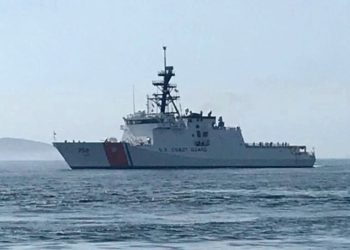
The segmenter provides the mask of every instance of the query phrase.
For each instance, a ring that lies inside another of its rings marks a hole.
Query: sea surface
[[[134,170],[70,170],[64,162],[0,162],[0,249],[350,249],[350,160],[319,160],[315,169],[240,169]]]

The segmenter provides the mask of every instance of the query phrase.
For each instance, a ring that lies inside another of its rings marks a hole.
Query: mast
[[[161,108],[160,112],[163,113],[165,113],[166,103],[166,99],[168,92],[168,87],[170,79],[173,75],[172,73],[172,69],[168,69],[170,70],[167,72],[166,59],[166,46],[163,46],[164,56],[164,73],[162,72],[159,73],[158,76],[163,76],[164,81],[162,82],[164,83],[163,86],[162,96],[161,103]]]
[[[166,70],[166,46],[163,46],[163,50],[164,62],[164,70]]]
[[[154,98],[151,98],[160,109],[160,113],[161,113],[165,114],[167,110],[166,108],[171,104],[179,115],[180,115],[180,113],[175,103],[175,101],[180,97],[178,96],[172,96],[170,92],[174,89],[176,89],[176,85],[170,83],[171,78],[176,75],[173,71],[174,67],[172,66],[167,66],[166,61],[166,46],[163,46],[164,68],[164,70],[161,70],[158,74],[159,77],[162,77],[162,80],[158,81],[153,81],[153,85],[157,87],[158,87],[161,92],[160,94],[153,94]],[[172,113],[174,112],[169,112]]]

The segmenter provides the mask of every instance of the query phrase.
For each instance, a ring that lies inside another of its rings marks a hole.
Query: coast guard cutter
[[[240,127],[226,127],[222,117],[213,116],[211,112],[205,115],[201,112],[195,113],[186,109],[183,114],[179,107],[177,86],[170,81],[175,74],[173,66],[166,65],[166,47],[164,47],[164,69],[157,74],[162,79],[152,82],[159,91],[147,99],[147,110],[132,113],[124,117],[125,124],[121,126],[123,136],[121,141],[111,138],[101,142],[53,142],[55,146],[72,169],[93,169],[114,168],[118,169],[131,168],[197,168],[244,167],[250,168],[271,167],[312,167],[315,162],[315,153],[306,151],[306,146],[289,145],[288,143],[245,143]]]

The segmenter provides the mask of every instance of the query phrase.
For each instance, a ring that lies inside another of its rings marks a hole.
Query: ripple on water
[[[163,171],[159,170],[111,171],[63,171],[64,165],[53,163],[45,163],[45,167],[30,162],[10,169],[5,165],[0,165],[0,170],[4,168],[0,175],[0,242],[2,247],[12,249],[28,249],[28,245],[38,248],[58,249],[62,248],[75,249],[91,248],[110,249],[117,247],[123,248],[198,249],[218,248],[277,249],[283,244],[283,248],[297,249],[304,248],[341,248],[349,244],[350,234],[350,185],[350,161],[341,162],[337,161],[332,168],[332,162],[327,162],[324,167],[313,169],[263,169],[175,170]]]

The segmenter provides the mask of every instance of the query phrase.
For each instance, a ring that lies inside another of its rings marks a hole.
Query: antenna
[[[55,130],[53,132],[53,141],[56,141],[56,136],[57,134]]]
[[[163,46],[164,54],[164,69],[166,69],[166,46]]]
[[[133,113],[135,113],[135,88],[133,84]]]
[[[147,95],[147,101],[146,106],[147,110],[147,114],[149,114],[149,95]]]

